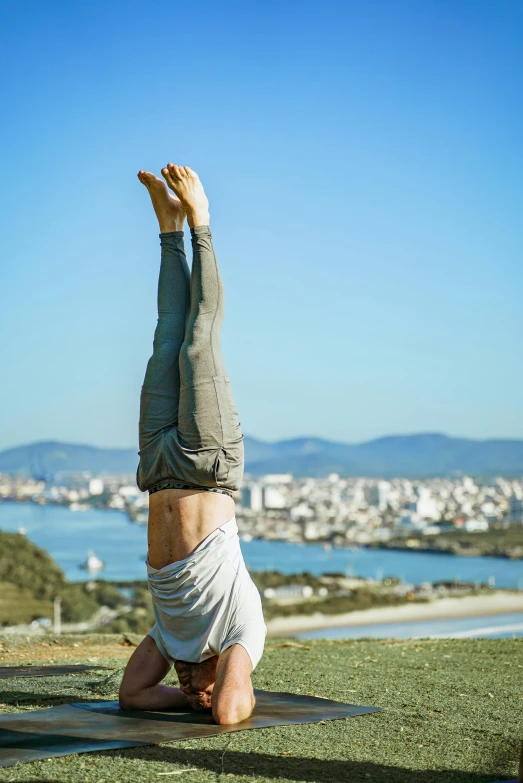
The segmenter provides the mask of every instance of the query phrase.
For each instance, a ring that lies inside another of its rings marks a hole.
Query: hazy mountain
[[[246,443],[247,463],[245,468],[255,474],[270,472],[289,472],[302,476],[318,476],[333,472],[348,476],[391,477],[397,476],[414,477],[445,476],[460,473],[471,475],[496,475],[514,476],[523,474],[523,440],[479,440],[451,438],[440,434],[420,434],[416,435],[386,437],[359,444],[343,444],[315,438],[303,438],[271,444],[274,449],[268,454],[253,457]]]
[[[0,472],[12,473],[28,476],[32,475],[38,478],[50,478],[60,471],[71,472],[77,472],[88,471],[94,474],[104,473],[123,474],[132,474],[136,472],[138,458],[136,449],[113,449],[99,448],[86,445],[71,444],[51,441],[35,443],[13,448],[0,452]]]
[[[267,473],[290,472],[297,476],[324,476],[333,471],[348,476],[391,477],[395,476],[416,477],[442,476],[463,473],[471,475],[523,475],[523,440],[478,440],[453,438],[438,434],[412,435],[386,437],[359,444],[344,444],[317,438],[302,438],[273,442],[266,442],[245,436],[246,471],[254,475]],[[60,472],[123,473],[133,475],[136,470],[138,458],[136,449],[110,449],[55,442],[41,442],[13,448],[0,452],[0,472],[49,478]]]

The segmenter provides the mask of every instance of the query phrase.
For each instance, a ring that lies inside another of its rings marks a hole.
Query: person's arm
[[[178,688],[160,684],[170,669],[169,664],[160,652],[153,638],[147,635],[133,653],[126,667],[120,688],[119,697],[119,705],[123,709],[158,710],[185,710],[189,709],[189,703],[184,693]]]
[[[215,722],[221,725],[228,725],[238,723],[249,718],[253,711],[255,704],[255,699],[251,679],[252,665],[250,657],[244,647],[236,643],[220,654],[216,672],[216,680],[212,696],[212,714]]]

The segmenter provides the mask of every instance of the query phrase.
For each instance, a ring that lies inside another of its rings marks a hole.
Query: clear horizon
[[[45,439],[123,449],[137,441],[139,393],[153,338],[159,258],[158,231],[147,195],[135,176],[140,167],[158,171],[170,159],[198,170],[211,200],[211,224],[226,291],[223,349],[244,433],[267,442],[312,436],[345,443],[365,442],[394,433],[437,433],[480,439],[523,439],[522,291],[523,105],[521,101],[523,6],[513,0],[473,4],[380,0],[372,5],[328,0],[322,5],[269,2],[258,8],[235,1],[221,7],[204,0],[195,9],[174,7],[165,0],[146,6],[133,0],[84,5],[7,0],[0,7],[4,119],[0,133],[5,155],[2,203],[0,329],[3,336],[0,450]],[[180,30],[174,49],[165,46],[165,31]]]

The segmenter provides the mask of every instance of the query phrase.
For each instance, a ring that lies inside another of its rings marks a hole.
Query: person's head
[[[194,663],[176,660],[174,665],[179,679],[180,688],[187,698],[191,707],[197,710],[203,710],[211,707],[211,699],[216,677],[216,669],[218,661],[218,656],[213,656],[200,663]]]

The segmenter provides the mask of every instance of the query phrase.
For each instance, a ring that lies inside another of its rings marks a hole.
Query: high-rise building
[[[245,508],[251,509],[253,511],[260,511],[263,507],[263,498],[261,486],[255,483],[251,483],[242,487],[242,496],[241,505]]]
[[[523,524],[523,499],[519,497],[514,493],[509,499],[509,521],[518,524]]]
[[[370,506],[379,506],[380,498],[380,494],[378,486],[374,484],[367,488],[365,493],[367,502]]]

